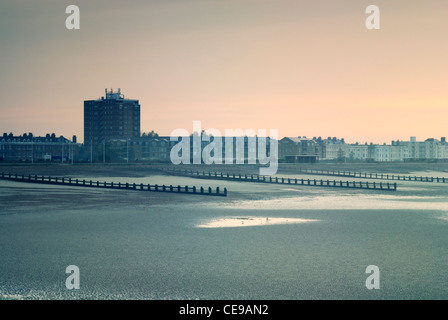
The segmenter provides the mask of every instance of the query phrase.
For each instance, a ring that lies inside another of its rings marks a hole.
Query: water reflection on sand
[[[214,219],[209,220],[204,223],[198,224],[197,227],[202,228],[212,228],[235,227],[263,226],[283,224],[287,224],[306,223],[320,221],[318,220],[306,219],[290,218],[256,217],[250,216],[252,217],[225,217]]]

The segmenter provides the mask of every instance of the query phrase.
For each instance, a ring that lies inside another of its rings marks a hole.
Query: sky
[[[120,89],[126,98],[139,99],[141,106],[141,131],[146,132],[153,130],[161,135],[170,135],[173,130],[181,128],[193,132],[193,121],[201,121],[203,129],[267,129],[277,129],[280,137],[339,137],[351,143],[358,142],[389,143],[393,140],[409,140],[411,135],[419,139],[448,137],[448,1],[434,0],[312,0],[88,0],[82,1],[42,0],[1,0],[0,8],[0,131],[19,135],[30,132],[37,136],[52,133],[70,138],[75,135],[83,142],[83,101],[102,98],[105,89]],[[80,30],[68,30],[65,25],[67,6],[73,4],[80,8]],[[365,25],[367,6],[372,4],[380,8],[380,30],[368,30]]]

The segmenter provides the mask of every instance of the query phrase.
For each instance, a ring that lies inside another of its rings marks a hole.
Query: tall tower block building
[[[140,107],[139,100],[125,99],[119,88],[117,92],[113,92],[113,88],[109,91],[105,88],[105,96],[95,100],[84,100],[84,146],[97,150],[99,145],[106,143],[111,139],[130,139],[140,137]]]

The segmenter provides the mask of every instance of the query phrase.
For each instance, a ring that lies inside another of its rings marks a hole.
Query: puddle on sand
[[[211,228],[234,227],[262,226],[284,224],[289,224],[306,223],[320,221],[318,220],[307,219],[291,218],[280,218],[258,217],[228,217],[224,218],[212,219],[205,223],[200,224],[195,227],[202,228]]]

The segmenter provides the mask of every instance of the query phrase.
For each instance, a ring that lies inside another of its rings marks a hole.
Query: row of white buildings
[[[417,141],[415,137],[411,137],[409,141],[392,141],[391,145],[359,144],[346,144],[344,140],[334,139],[328,139],[324,141],[325,147],[325,151],[321,160],[334,160],[339,159],[382,162],[407,161],[430,160],[448,160],[448,144],[443,136],[440,140],[431,138],[424,141]]]

